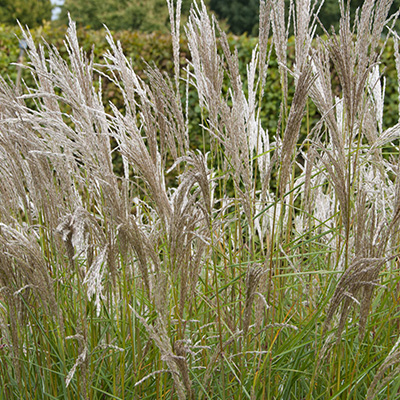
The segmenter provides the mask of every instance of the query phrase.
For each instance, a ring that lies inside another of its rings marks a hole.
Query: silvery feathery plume
[[[376,120],[378,127],[378,134],[382,134],[383,114],[384,102],[386,81],[383,77],[383,85],[381,82],[379,70],[379,66],[375,65],[372,69],[368,81],[368,88],[372,96],[368,97],[371,99],[372,103],[373,110],[372,115],[376,116]]]
[[[369,388],[367,393],[366,400],[371,400],[375,399],[382,387],[384,387],[392,382],[397,378],[400,371],[400,367],[399,363],[400,359],[400,351],[397,350],[396,352],[386,358],[379,368],[377,372],[374,376],[374,378]],[[384,379],[382,379],[386,371],[390,371]],[[381,382],[378,381],[381,380]]]
[[[148,263],[153,259],[156,260],[157,258],[153,253],[154,251],[148,243],[148,239],[145,232],[140,228],[140,222],[139,224],[134,216],[130,216],[129,220],[127,222],[123,227],[126,237],[127,244],[132,247],[135,252],[137,259],[136,263],[137,263],[148,294],[151,295],[153,286],[151,279],[149,275],[149,267]],[[155,263],[156,267],[157,267],[158,263]]]
[[[340,81],[343,91],[344,108],[346,115],[346,127],[348,144],[352,142],[358,113],[362,111],[362,101],[366,84],[370,71],[377,59],[380,49],[378,45],[386,20],[387,14],[392,3],[392,0],[386,0],[380,1],[375,4],[375,0],[366,0],[363,5],[359,21],[356,22],[357,33],[355,43],[353,41],[353,36],[350,30],[349,13],[345,14],[344,7],[342,7],[342,15],[339,33],[339,38],[334,35],[329,38],[329,51]]]
[[[236,190],[240,195],[244,211],[251,225],[253,209],[251,197],[252,189],[252,153],[257,148],[259,132],[258,116],[256,106],[256,97],[259,83],[256,79],[256,67],[258,63],[258,51],[254,51],[248,69],[248,98],[246,99],[243,90],[243,83],[240,75],[237,51],[232,54],[226,35],[218,28],[220,32],[220,44],[223,51],[223,57],[226,62],[226,69],[222,63],[222,57],[218,55],[215,29],[204,8],[192,12],[187,31],[189,46],[192,56],[195,84],[199,93],[201,104],[205,104],[209,114],[208,119],[209,131],[213,137],[217,138],[225,148],[227,168],[232,177]],[[226,100],[222,98],[222,81],[224,69],[228,76],[231,87]],[[208,60],[207,64],[203,60]]]
[[[300,130],[301,122],[304,115],[306,102],[307,100],[309,91],[314,81],[310,68],[306,68],[298,77],[297,83],[294,96],[290,110],[283,138],[280,178],[279,186],[281,196],[286,192],[286,187],[290,172],[294,150]]]
[[[211,135],[219,140],[226,149],[226,158],[227,168],[234,181],[235,187],[241,197],[244,210],[247,216],[251,221],[252,207],[251,200],[249,196],[252,190],[252,170],[250,165],[249,140],[252,144],[256,135],[257,125],[254,118],[255,108],[254,103],[255,99],[254,68],[257,62],[257,57],[255,52],[249,72],[249,78],[253,81],[252,91],[249,104],[247,103],[243,91],[243,85],[239,71],[239,64],[237,52],[231,53],[226,35],[220,31],[220,42],[227,67],[222,66],[222,57],[218,55],[214,24],[212,24],[204,8],[196,13],[192,10],[187,30],[189,48],[191,52],[195,83],[200,97],[201,104],[206,106],[208,113],[208,129]],[[222,87],[224,68],[228,76],[231,86],[227,100],[222,97]]]
[[[168,154],[165,147],[168,147],[175,162],[180,154],[182,156],[188,152],[189,146],[189,139],[181,102],[180,96],[174,92],[170,79],[164,75],[157,69],[148,67],[146,74],[149,80],[148,93],[154,106],[155,115],[159,129],[160,154],[163,154],[162,163],[165,166]],[[153,149],[157,143],[151,143]],[[151,136],[148,139],[157,140]]]
[[[189,48],[191,56],[191,65],[193,69],[193,82],[199,97],[200,108],[205,107],[210,113],[210,119],[214,125],[217,121],[217,117],[220,105],[219,97],[222,89],[223,79],[223,71],[221,58],[218,54],[218,49],[215,31],[215,20],[211,21],[203,1],[201,1],[201,9],[195,2],[189,16],[189,20],[185,28]]]
[[[253,49],[251,61],[247,66],[247,74],[248,94],[246,99],[242,102],[243,107],[246,130],[248,138],[249,155],[251,159],[250,164],[251,170],[253,166],[253,159],[251,156],[254,152],[259,153],[258,146],[258,140],[260,135],[259,130],[260,126],[259,115],[259,111],[257,111],[257,96],[259,79],[256,79],[256,73],[258,62],[259,53],[258,53],[257,49]]]
[[[34,230],[26,231],[14,223],[14,227],[1,223],[0,228],[0,285],[3,291],[7,296],[2,298],[8,309],[8,319],[10,323],[7,328],[10,333],[12,344],[11,348],[12,360],[17,379],[21,379],[21,365],[20,361],[23,357],[21,353],[23,347],[19,333],[22,326],[26,324],[25,320],[27,308],[41,304],[45,313],[54,320],[60,330],[61,335],[64,336],[64,325],[61,311],[58,306],[54,290],[53,281],[49,273],[51,267],[45,259],[40,248],[38,235]]]
[[[336,153],[325,148],[325,153],[321,160],[328,173],[326,174],[335,190],[335,194],[340,203],[342,219],[346,232],[349,232],[350,226],[350,220],[349,222],[350,215],[349,213],[350,207],[348,199],[349,199],[349,193],[348,176],[349,172],[346,168],[346,164],[341,164],[339,160],[335,158]]]
[[[45,168],[40,169],[41,183],[35,193],[50,193],[53,202],[40,200],[48,221],[53,223],[66,211],[57,209],[64,203],[70,209],[74,209],[83,203],[79,193],[86,192],[91,200],[98,201],[103,207],[101,211],[114,219],[116,215],[124,213],[119,196],[118,183],[113,171],[109,133],[110,129],[108,119],[105,113],[101,98],[101,88],[97,94],[93,86],[93,57],[89,57],[78,46],[75,25],[71,21],[65,44],[70,60],[69,64],[61,58],[57,50],[47,45],[48,60],[42,58],[43,48],[36,49],[31,38],[30,51],[32,56],[31,67],[32,74],[40,75],[37,80],[38,88],[22,98],[34,98],[41,113],[31,110],[31,119],[38,148],[30,151],[30,159],[36,159],[34,165],[44,165],[45,160],[48,165],[48,179],[44,179]],[[70,122],[65,122],[54,105],[58,103],[67,103],[72,109],[66,118],[74,124],[72,129]],[[56,96],[52,91],[51,84],[60,88],[60,94]],[[32,174],[33,178],[39,173]]]
[[[127,161],[139,174],[139,176],[148,189],[148,193],[153,201],[159,215],[165,222],[169,218],[171,211],[165,187],[165,177],[162,168],[161,156],[157,148],[153,154],[146,145],[146,137],[142,136],[140,128],[136,126],[136,118],[128,114],[122,115],[118,110],[114,108],[114,112],[113,123],[114,131],[113,135],[118,142],[121,153]],[[146,105],[142,110],[149,122],[147,125],[147,134],[151,135],[156,134],[156,130],[151,127],[151,121],[154,121],[151,111]]]
[[[117,141],[118,147],[126,165],[132,167],[135,174],[145,186],[147,193],[151,198],[160,217],[165,223],[170,217],[171,209],[166,191],[165,174],[165,163],[158,144],[158,136],[170,146],[171,153],[176,155],[174,151],[175,145],[173,141],[177,140],[184,153],[187,143],[186,132],[184,118],[173,119],[172,114],[178,110],[177,116],[183,115],[176,100],[168,99],[164,96],[157,100],[158,93],[166,89],[170,94],[170,85],[164,82],[158,71],[154,70],[149,72],[151,83],[148,87],[135,73],[131,64],[126,58],[119,43],[115,43],[110,33],[107,38],[112,50],[106,53],[107,67],[114,80],[124,82],[124,87],[119,84],[126,106],[125,115],[111,104],[113,115],[109,117],[111,121],[110,126],[113,138]],[[179,135],[174,133],[175,127]]]
[[[4,107],[4,112],[0,120],[1,131],[0,138],[0,155],[2,162],[3,179],[0,185],[0,190],[4,212],[4,219],[13,208],[18,215],[20,209],[30,223],[37,220],[40,212],[50,229],[54,228],[60,211],[64,208],[64,204],[72,197],[70,188],[71,176],[65,181],[61,180],[63,173],[55,172],[54,165],[60,165],[47,145],[47,130],[42,126],[47,124],[46,118],[41,117],[39,112],[30,110],[18,100],[11,98],[9,92],[5,91],[0,79],[0,98]],[[20,116],[16,119],[12,113],[13,109]],[[52,158],[52,162],[48,161]]]
[[[335,98],[332,90],[331,73],[331,61],[330,56],[325,44],[320,40],[317,47],[313,49],[310,58],[310,63],[315,79],[314,84],[310,89],[309,94],[314,103],[317,107],[321,115],[321,122],[327,126],[330,140],[332,144],[332,151],[340,166],[346,165],[346,158],[344,138],[343,115],[343,100]],[[316,139],[317,143],[320,140]]]
[[[26,285],[36,291],[46,309],[49,314],[60,318],[60,313],[56,306],[57,304],[54,293],[52,280],[48,272],[50,268],[43,257],[39,244],[37,240],[38,236],[34,231],[29,232],[0,223],[0,243],[3,247],[3,251],[1,254],[3,261],[2,266],[12,271],[14,267],[17,274],[10,275],[4,271],[6,276],[13,276],[13,281],[19,276],[22,281],[7,282],[7,286],[19,288]]]
[[[255,298],[255,294],[262,274],[263,272],[262,268],[258,266],[253,265],[248,267],[246,282],[246,297],[244,313],[243,322],[243,335],[246,336],[250,325],[251,316],[253,303]]]
[[[277,57],[280,75],[282,80],[282,87],[284,94],[284,98],[286,102],[288,89],[287,84],[287,71],[285,67],[287,64],[287,47],[288,39],[289,23],[287,27],[285,19],[285,4],[284,0],[272,0],[271,7],[272,5],[272,26],[273,36],[274,45]],[[294,3],[290,2],[291,9]]]
[[[37,47],[29,30],[25,31],[20,24],[20,28],[27,46],[27,51],[30,61],[28,69],[30,70],[35,78],[39,92],[46,93],[46,96],[43,97],[44,109],[52,112],[56,119],[61,120],[61,111],[55,95],[54,86],[53,87],[54,78],[49,64],[46,59],[46,53],[42,44]],[[49,49],[50,47],[45,42],[45,46]],[[57,54],[58,54],[57,50],[51,49]],[[31,94],[32,90],[30,90]]]
[[[77,207],[73,214],[68,214],[62,219],[55,231],[60,234],[65,245],[70,262],[73,264],[75,258],[80,257],[84,251],[88,251],[89,229],[95,237],[95,242],[102,244],[106,242],[105,236],[94,217],[85,209],[82,207]]]
[[[79,366],[81,368],[82,390],[84,398],[88,399],[87,375],[88,371],[88,367],[89,351],[87,343],[87,339],[80,333],[73,336],[69,336],[65,339],[69,340],[74,339],[78,341],[78,356],[73,366],[68,373],[65,379],[66,388],[68,387],[76,372],[76,370]]]
[[[108,256],[108,246],[101,250],[88,269],[84,278],[83,283],[87,288],[87,295],[90,300],[94,295],[95,299],[95,304],[97,316],[101,315],[100,314],[101,308],[101,300],[105,300],[105,296],[103,293],[103,286],[104,264],[106,263]]]
[[[378,148],[399,138],[400,136],[400,123],[397,123],[397,124],[385,130],[382,134],[377,137],[375,142],[371,147],[370,152],[375,152]]]
[[[187,394],[188,399],[191,400],[195,398],[190,379],[189,370],[187,361],[186,357],[189,352],[190,354],[190,348],[183,343],[185,342],[180,341],[176,341],[173,348],[176,355],[175,357],[175,361],[181,374],[183,382],[185,386]]]
[[[375,399],[379,392],[381,388],[389,384],[395,380],[398,376],[400,372],[400,348],[399,350],[400,337],[394,345],[388,355],[380,366],[377,372],[374,376],[373,380],[368,389],[366,397],[366,400],[371,400]],[[382,379],[387,371],[389,372],[384,379]]]
[[[176,89],[177,95],[179,92],[179,74],[180,70],[179,55],[180,25],[181,9],[182,4],[182,0],[177,0],[176,8],[174,10],[174,0],[167,0],[171,29],[174,62],[175,82]]]
[[[385,91],[385,78],[383,78],[383,86],[381,83],[378,64],[372,70],[368,82],[368,89],[369,95],[366,101],[362,124],[361,127],[363,134],[368,141],[369,149],[365,157],[370,160],[376,171],[379,171],[383,180],[385,175],[385,168],[384,166],[386,162],[382,154],[382,148],[376,144],[385,140],[383,134],[383,114]]]
[[[335,226],[334,216],[337,212],[338,208],[333,191],[327,184],[330,181],[324,172],[324,163],[322,160],[325,156],[321,157],[317,150],[317,146],[314,142],[306,153],[302,152],[301,153],[305,160],[305,167],[298,166],[304,171],[304,176],[298,178],[299,188],[298,192],[294,190],[294,198],[299,195],[302,196],[302,201],[305,207],[305,213],[298,221],[300,230],[305,229],[307,225],[309,229],[317,229],[318,232],[323,233],[328,232],[321,237],[321,241],[329,242],[334,233],[329,233]],[[300,185],[304,181],[304,186]]]
[[[149,335],[155,342],[161,353],[161,360],[166,363],[171,374],[177,394],[179,400],[187,400],[187,395],[190,396],[191,390],[190,382],[185,381],[185,374],[182,374],[181,370],[178,366],[183,362],[184,356],[175,354],[172,348],[170,339],[162,321],[159,317],[154,324],[149,324],[135,309],[131,307],[136,316],[141,322],[147,331]]]
[[[234,181],[236,189],[238,190],[242,198],[246,215],[250,216],[251,212],[250,198],[247,195],[251,193],[252,183],[252,170],[250,165],[251,159],[250,154],[249,139],[256,134],[253,128],[257,129],[253,119],[246,121],[246,117],[244,111],[246,108],[246,100],[243,91],[243,86],[239,71],[239,64],[237,52],[231,54],[226,36],[221,36],[221,44],[228,67],[228,72],[232,86],[231,96],[232,106],[228,106],[228,101],[221,102],[221,107],[220,120],[216,126],[213,126],[215,135],[225,148],[228,157],[227,164],[232,166],[229,170]],[[248,123],[252,124],[254,134],[246,129],[251,128]],[[244,184],[245,191],[241,191],[241,182]]]
[[[398,82],[400,82],[400,61],[399,42],[399,36],[398,34],[394,34],[393,40],[394,46],[394,50],[396,67]],[[399,120],[400,118],[400,84],[398,87],[398,92],[399,92],[398,96],[399,102],[398,106],[399,108]]]
[[[22,166],[23,158],[17,148],[11,142],[10,134],[5,135],[3,132],[0,132],[0,171],[2,179],[0,181],[0,215],[3,223],[11,224],[13,221],[12,215],[17,215],[19,210],[24,210],[26,216],[26,220],[30,223],[34,220],[36,220],[37,214],[36,206],[26,192],[24,182],[29,176],[25,177],[24,170]]]
[[[269,34],[271,22],[271,0],[260,0],[259,23],[259,68],[261,80],[261,96],[263,95],[268,67],[269,55],[267,56]]]
[[[312,42],[314,38],[316,30],[316,20],[319,12],[324,2],[320,1],[319,6],[317,1],[307,0],[299,0],[295,2],[295,6],[293,10],[293,20],[295,44],[295,70],[298,74],[303,70],[304,66],[308,63],[308,59],[311,48]]]
[[[21,319],[21,315],[18,311],[18,301],[13,295],[13,290],[12,290],[6,286],[8,281],[13,282],[4,272],[8,269],[8,265],[4,264],[4,259],[0,256],[0,284],[2,285],[1,290],[2,295],[8,296],[7,305],[7,312],[5,316],[0,318],[1,322],[0,324],[2,337],[6,337],[11,350],[11,356],[12,365],[15,371],[16,379],[21,379],[21,372],[22,368],[21,361],[21,347],[18,333]]]
[[[382,160],[382,164],[378,164],[378,168],[375,164],[368,165],[360,169],[360,181],[362,185],[361,194],[365,196],[365,200],[379,215],[380,224],[378,225],[377,230],[380,231],[380,225],[386,224],[390,217],[394,212],[396,206],[395,197],[396,197],[395,190],[396,189],[395,185],[389,177],[388,172],[393,168],[389,163]],[[357,218],[360,214],[357,209]],[[384,167],[381,170],[379,167],[380,166]]]
[[[273,215],[275,206],[277,215],[280,215],[281,204],[276,203],[275,199],[270,187],[270,183],[272,175],[272,171],[279,157],[280,149],[278,143],[280,142],[269,142],[269,132],[261,127],[261,120],[259,123],[259,129],[257,149],[258,180],[261,181],[261,188],[254,204],[254,226],[260,238],[261,247],[264,248],[265,236],[273,231],[272,224],[274,220]],[[275,144],[275,151],[271,157],[270,153]]]
[[[180,158],[180,162],[186,161],[187,170],[179,176],[180,185],[172,191],[170,199],[172,212],[168,227],[168,240],[170,267],[173,279],[180,288],[180,313],[183,314],[183,310],[187,300],[192,301],[193,295],[188,292],[189,288],[194,288],[198,279],[204,251],[209,242],[212,217],[211,210],[213,209],[211,196],[210,183],[208,177],[209,172],[205,163],[205,159],[201,153],[191,153],[186,157]]]
[[[260,240],[261,246],[264,250],[265,244],[269,245],[271,238],[271,233],[274,231],[276,234],[279,230],[278,224],[273,225],[275,221],[274,214],[280,215],[282,205],[276,201],[275,194],[272,192],[268,192],[263,195],[262,200],[255,202],[254,219],[254,224],[255,230]],[[276,211],[273,209],[276,208]]]
[[[358,221],[356,243],[356,253],[352,262],[346,271],[345,270],[337,285],[327,312],[327,317],[324,326],[324,332],[326,332],[334,314],[340,305],[342,305],[340,320],[337,334],[339,341],[352,304],[360,305],[359,337],[360,341],[363,339],[367,320],[375,287],[378,286],[378,279],[381,269],[390,261],[395,257],[388,252],[387,245],[394,230],[398,225],[400,217],[400,213],[398,209],[394,209],[390,223],[384,223],[380,224],[379,217],[373,210],[368,214],[368,218],[362,218],[363,215],[367,215],[366,202],[361,196],[358,205],[357,213],[361,219]]]
[[[314,165],[317,157],[317,153],[314,145],[308,149],[307,154],[304,154],[305,161],[304,178],[304,189],[303,193],[304,199],[304,204],[308,204],[311,206],[307,209],[311,214],[312,207],[311,196],[310,198],[311,190],[311,186],[312,174],[315,169]]]

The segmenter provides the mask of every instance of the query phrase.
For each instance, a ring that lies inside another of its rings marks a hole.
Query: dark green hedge
[[[146,61],[172,74],[173,68],[171,39],[170,35],[155,33],[149,34],[128,31],[112,32],[115,40],[120,40],[128,58],[132,59],[136,71],[141,77],[145,78]],[[282,96],[277,61],[272,53],[263,103],[262,119],[272,135],[276,133]],[[390,41],[382,57],[383,64],[382,69],[387,77],[386,88],[386,107],[384,121],[385,126],[391,126],[398,121],[398,80],[395,67],[393,45]],[[17,62],[19,52],[17,36],[22,36],[19,27],[13,29],[0,24],[0,74],[15,81],[17,74],[16,66],[11,64]],[[101,56],[108,49],[105,30],[94,31],[78,28],[78,40],[85,51],[90,52],[94,45],[94,52],[95,62],[102,63]],[[66,50],[63,42],[67,27],[54,27],[49,24],[32,31],[32,35],[38,41],[41,36],[49,43],[56,46],[62,55],[66,55]],[[257,39],[246,36],[236,36],[230,35],[229,38],[232,48],[236,47],[238,51],[242,76],[246,77],[246,65],[249,61]],[[191,114],[190,116],[191,134],[195,136],[201,133],[197,126],[200,122],[200,112],[195,91],[192,91],[189,98]],[[106,104],[109,100],[119,107],[123,107],[122,99],[117,91],[110,82],[104,81],[103,88]],[[186,42],[181,40],[181,62],[185,65],[185,59],[189,57],[189,53]],[[319,117],[310,101],[309,118],[311,124]],[[289,40],[288,57],[290,63],[294,56],[294,46],[293,39]],[[33,84],[28,72],[24,71],[22,75],[28,85]],[[194,143],[201,143],[201,138],[191,137]],[[291,80],[289,87],[294,88]]]

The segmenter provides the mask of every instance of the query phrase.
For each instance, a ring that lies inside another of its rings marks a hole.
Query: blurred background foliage
[[[107,49],[106,34],[103,23],[111,29],[115,40],[119,40],[127,56],[132,62],[138,75],[146,81],[146,60],[172,76],[173,68],[171,39],[169,34],[168,11],[165,0],[88,0],[84,2],[77,0],[65,0],[57,21],[50,21],[52,8],[51,0],[36,0],[32,1],[18,0],[0,0],[0,75],[7,80],[16,81],[17,71],[16,63],[20,52],[18,39],[22,33],[14,22],[17,17],[24,26],[26,24],[32,28],[32,34],[38,41],[42,37],[50,44],[55,46],[63,56],[67,57],[64,41],[69,13],[77,25],[80,44],[86,52],[94,51],[94,61],[99,64],[103,64],[102,55]],[[254,36],[258,33],[258,10],[259,0],[207,0],[206,2],[222,21],[223,29],[229,27],[231,32],[229,39],[232,49],[236,46],[239,56],[241,75],[245,81],[246,73],[246,66],[251,59],[252,50],[258,39]],[[266,89],[263,100],[262,119],[271,136],[274,135],[279,124],[280,106],[282,98],[277,61],[272,51],[268,73]],[[385,50],[381,72],[385,67],[386,85],[386,110],[384,122],[386,126],[391,126],[398,122],[398,93],[396,88],[397,74],[395,69],[393,44],[389,43]],[[198,148],[202,148],[201,112],[195,90],[189,90],[189,126],[192,144]],[[339,18],[339,9],[337,0],[326,0],[320,14],[321,21],[327,27],[331,25],[335,27]],[[111,81],[101,78],[105,106],[111,102],[121,110],[125,107],[120,93]],[[310,130],[319,116],[311,104],[307,112]],[[181,62],[185,65],[185,60],[191,56],[182,34],[181,45]],[[192,0],[182,0],[182,23],[188,16]],[[34,83],[28,71],[24,69],[22,76],[28,87],[33,87]],[[288,59],[289,65],[294,57],[294,44],[292,38],[289,42]],[[357,7],[362,5],[363,0],[354,0],[351,4],[351,12],[354,13]],[[393,7],[399,7],[400,0],[395,0]],[[183,84],[182,97],[186,96]],[[293,91],[295,85],[288,85]]]
[[[258,35],[259,5],[259,0],[233,0],[229,1],[223,0],[210,0],[209,6],[217,15],[220,20],[224,20],[232,33],[239,35],[246,33],[253,36]],[[337,31],[339,27],[340,11],[338,0],[325,0],[319,13],[319,18],[323,26],[328,30],[332,27]],[[357,9],[362,7],[364,0],[351,0],[350,7],[351,21],[356,13]],[[394,0],[389,15],[399,10],[400,4],[400,0]],[[290,6],[290,0],[285,0],[286,6],[286,17]],[[399,21],[396,29],[400,28]],[[320,27],[319,34],[323,33]]]
[[[145,61],[151,60],[150,65],[156,66],[166,73],[173,75],[172,47],[170,34],[157,32],[149,33],[126,30],[113,32],[114,39],[120,41],[127,57],[131,60],[138,75],[146,81],[146,73],[147,65]],[[271,135],[275,135],[279,119],[281,99],[281,91],[279,77],[278,64],[274,53],[272,51],[267,78],[266,90],[263,100],[263,116],[264,127],[268,129]],[[7,80],[15,82],[17,75],[17,63],[19,52],[19,39],[22,35],[18,27],[0,24],[0,75]],[[386,84],[385,106],[386,110],[384,121],[385,127],[392,126],[398,122],[398,107],[397,74],[395,66],[393,42],[389,41],[382,58],[382,73],[385,68]],[[77,29],[80,45],[88,54],[92,51],[99,70],[104,61],[102,56],[108,47],[105,37],[106,33],[105,29],[93,30],[79,25]],[[30,31],[38,43],[41,37],[48,43],[56,47],[60,53],[67,59],[67,54],[64,41],[67,26],[61,25],[56,26],[50,23],[46,23]],[[247,73],[246,66],[251,59],[252,51],[258,39],[244,34],[240,36],[231,34],[228,36],[232,51],[236,46],[239,57],[241,76],[245,79]],[[193,147],[202,148],[201,112],[195,90],[189,90],[189,126]],[[112,82],[102,77],[102,91],[106,106],[112,102],[118,109],[123,110],[124,104],[122,96]],[[186,41],[181,38],[181,64],[185,65],[185,60],[191,58]],[[311,104],[308,110],[309,125],[311,129],[314,123],[320,116]],[[22,71],[22,78],[28,87],[32,87],[34,83],[28,70]],[[294,42],[291,38],[288,49],[288,62],[294,59]],[[182,84],[182,96],[185,97],[185,88]],[[293,92],[295,85],[289,85]],[[289,93],[290,98],[294,93]]]
[[[53,15],[58,17],[52,24],[68,24],[68,13],[78,25],[93,29],[101,29],[105,23],[112,31],[123,30],[139,30],[145,32],[161,31],[165,33],[169,32],[169,20],[166,0],[88,0],[84,1],[78,0],[57,0],[59,4],[63,2],[60,13]],[[213,11],[226,28],[236,35],[247,34],[254,37],[258,34],[259,0],[204,0],[209,9]],[[55,6],[56,0],[0,0],[0,23],[14,25],[17,18],[23,25],[27,25],[32,28],[41,25],[43,21],[48,21],[52,18],[52,10]],[[319,18],[323,26],[329,29],[333,27],[337,30],[340,17],[340,10],[338,0],[325,0],[319,14]],[[187,18],[193,0],[182,0],[182,17],[183,23]],[[350,5],[350,13],[352,20],[357,9],[363,6],[364,0],[351,0]],[[400,0],[394,0],[390,13],[396,12],[400,6]],[[290,5],[290,0],[285,0],[287,15]],[[399,22],[396,29],[400,28]],[[323,33],[321,28],[319,33]]]
[[[51,19],[53,6],[50,0],[35,0],[31,1],[27,0],[0,0],[0,23],[11,25],[15,25],[17,19],[23,25],[27,25],[32,28],[39,26],[45,21],[49,21]]]
[[[158,32],[148,33],[136,31],[125,30],[113,32],[114,39],[120,41],[127,57],[131,59],[137,74],[146,81],[146,61],[172,76],[173,72],[172,47],[170,35]],[[268,70],[266,90],[263,100],[263,120],[271,135],[275,134],[279,118],[281,98],[281,91],[279,78],[278,65],[274,52],[272,51]],[[17,71],[16,63],[19,55],[19,39],[22,35],[18,27],[0,24],[0,75],[7,80],[16,81]],[[392,41],[391,40],[383,53],[381,71],[385,70],[386,82],[386,110],[384,122],[386,127],[394,125],[398,120],[398,98],[399,94],[396,88],[397,76],[394,59],[394,50]],[[84,51],[89,52],[93,51],[95,63],[100,65],[104,63],[102,56],[108,48],[105,29],[93,30],[78,25],[77,31],[80,44]],[[55,46],[67,60],[67,54],[64,41],[67,26],[61,25],[54,25],[49,22],[30,31],[38,43],[42,36],[47,43]],[[244,34],[239,36],[231,34],[228,36],[232,50],[237,47],[241,75],[244,80],[247,74],[246,67],[251,59],[252,51],[258,39]],[[193,142],[201,147],[201,130],[199,126],[201,119],[201,112],[199,108],[195,90],[189,90],[189,127]],[[118,90],[111,81],[101,78],[103,95],[106,106],[110,101],[122,111],[124,105],[123,100]],[[190,55],[186,41],[182,36],[180,58],[183,66]],[[310,105],[308,112],[310,128],[319,117],[316,110]],[[23,70],[22,77],[27,85],[32,87],[34,83],[28,70]],[[288,50],[288,62],[294,59],[294,40],[290,38]],[[185,94],[184,85],[181,85],[183,98]],[[292,91],[295,85],[290,85]]]
[[[87,0],[83,2],[80,0],[65,0],[59,18],[60,23],[68,24],[68,12],[72,18],[79,25],[86,26],[95,29],[101,29],[104,24],[111,30],[139,30],[145,32],[160,31],[165,32],[169,32],[169,15],[166,0]],[[182,12],[183,16],[187,16],[189,12],[192,0],[182,0]]]

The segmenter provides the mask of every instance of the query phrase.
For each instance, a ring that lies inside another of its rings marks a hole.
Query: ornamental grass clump
[[[0,80],[0,377],[3,398],[162,399],[315,399],[320,398],[397,399],[399,388],[399,235],[400,211],[399,149],[400,123],[387,127],[385,120],[385,66],[381,58],[384,47],[393,45],[393,66],[400,73],[399,38],[393,27],[397,16],[387,16],[392,1],[366,0],[352,22],[346,4],[340,0],[341,28],[316,37],[320,2],[298,0],[287,9],[283,0],[260,0],[259,41],[242,75],[238,53],[203,3],[194,3],[184,31],[191,57],[183,65],[180,56],[180,1],[168,0],[172,32],[174,72],[169,77],[148,60],[148,70],[140,74],[108,31],[108,49],[99,65],[79,47],[74,22],[70,22],[65,41],[68,59],[63,59],[56,48],[45,42],[37,45],[27,29],[21,32],[28,44],[29,63],[24,67],[36,84],[18,89],[4,78]],[[279,115],[266,115],[264,101],[270,74],[277,74],[281,95]],[[110,80],[123,100],[123,106],[104,104],[102,85]],[[199,127],[191,124],[190,96],[198,99]],[[289,33],[294,31],[294,59],[288,57]],[[316,107],[320,119],[309,121],[309,107]],[[270,120],[278,121],[274,129],[266,129]],[[115,168],[115,159],[122,163],[122,169]]]

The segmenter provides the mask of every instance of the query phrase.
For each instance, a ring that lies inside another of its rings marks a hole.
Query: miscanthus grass
[[[292,3],[288,15],[283,0],[260,1],[260,37],[244,76],[240,75],[238,55],[204,5],[194,3],[185,31],[191,55],[184,68],[180,63],[180,2],[168,1],[173,39],[174,78],[166,76],[149,62],[146,80],[141,80],[120,46],[108,33],[109,49],[101,66],[79,48],[73,21],[64,40],[69,57],[66,62],[50,44],[35,44],[28,31],[22,31],[29,47],[29,69],[36,86],[19,89],[1,79],[0,88],[0,391],[3,399],[398,399],[400,391],[399,236],[400,211],[399,146],[400,124],[385,129],[385,78],[381,55],[389,39],[394,41],[394,62],[400,75],[399,36],[392,30],[396,18],[387,15],[392,1],[366,0],[352,22],[345,2],[339,2],[342,14],[338,33],[327,29],[324,36],[315,37],[320,4],[305,0]],[[271,53],[278,59],[282,98],[279,116],[262,113]],[[104,78],[113,81],[124,99],[124,109],[104,108],[101,87]],[[201,127],[189,124],[188,92],[196,91],[202,116]],[[295,63],[287,61],[288,36],[295,33]],[[321,118],[310,126],[306,111],[314,103]],[[117,173],[112,161],[115,154],[122,159],[123,173]],[[194,149],[193,137],[203,136],[204,149]],[[268,117],[279,121],[273,131],[265,129]]]

